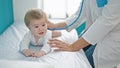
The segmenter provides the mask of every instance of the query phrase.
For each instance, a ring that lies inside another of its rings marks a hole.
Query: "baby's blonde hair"
[[[44,18],[45,18],[46,22],[47,21],[47,17],[45,13],[46,12],[44,12],[40,9],[32,9],[28,11],[27,12],[25,15],[24,20],[26,27],[27,25],[28,27],[32,20],[34,20]]]

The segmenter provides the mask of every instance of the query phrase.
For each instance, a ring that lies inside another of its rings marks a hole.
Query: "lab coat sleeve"
[[[20,43],[20,51],[23,51],[25,49],[29,49],[30,37],[31,37],[29,32],[25,34],[25,35]]]
[[[107,5],[105,6],[104,7],[102,13],[103,14],[99,17],[97,18],[99,19],[95,19],[97,20],[93,23],[95,24],[92,24],[90,28],[86,31],[82,37],[88,42],[89,42],[89,43],[94,45],[95,44],[101,40],[107,35],[111,32],[112,32],[113,29],[114,31],[115,26],[116,28],[119,23],[120,25],[120,15],[119,10],[120,12],[120,7],[119,0],[109,0]]]
[[[75,28],[82,24],[83,21],[84,23],[86,16],[86,11],[85,13],[86,9],[85,11],[86,7],[85,9],[86,5],[86,1],[85,3],[86,0],[85,0],[83,6],[81,14],[79,18],[75,23],[76,24],[74,24],[66,29],[68,31],[70,31]],[[65,20],[67,21],[65,21],[67,25],[71,24],[73,20],[77,17],[81,7],[81,4],[80,6],[75,14],[74,14],[70,17]]]

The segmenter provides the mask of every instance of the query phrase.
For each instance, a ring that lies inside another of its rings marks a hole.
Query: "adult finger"
[[[58,45],[62,43],[63,42],[57,39],[50,39],[48,43],[49,44],[54,44]]]

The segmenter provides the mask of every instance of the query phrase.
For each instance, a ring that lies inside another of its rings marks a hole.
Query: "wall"
[[[40,5],[42,2],[42,0],[13,0],[13,6],[14,10],[13,8],[14,12],[14,21],[17,22],[23,22],[24,20],[24,16],[27,10],[33,8],[37,8],[38,6],[38,1],[39,3],[39,8],[42,8],[40,6],[42,5]]]
[[[13,13],[12,0],[0,0],[0,34],[2,34],[8,27],[9,26],[13,23]]]

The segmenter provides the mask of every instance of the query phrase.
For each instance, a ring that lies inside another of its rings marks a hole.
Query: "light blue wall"
[[[2,34],[13,22],[13,11],[12,0],[0,0],[0,34]]]

